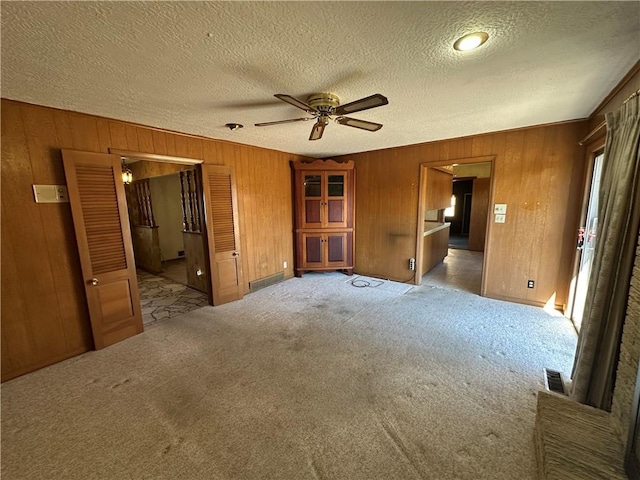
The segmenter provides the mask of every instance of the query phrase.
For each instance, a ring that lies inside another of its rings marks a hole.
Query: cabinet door
[[[326,266],[331,267],[342,267],[347,266],[347,233],[325,233],[326,262]]]
[[[323,215],[322,213],[324,201],[323,195],[324,191],[324,176],[323,172],[301,172],[301,193],[302,197],[301,214],[301,223],[300,228],[320,228],[323,224]]]
[[[302,243],[303,267],[320,267],[324,266],[324,235],[320,233],[302,233]]]
[[[326,172],[324,177],[325,181],[325,197],[324,204],[326,211],[326,220],[323,225],[324,227],[343,228],[347,226],[347,172]]]

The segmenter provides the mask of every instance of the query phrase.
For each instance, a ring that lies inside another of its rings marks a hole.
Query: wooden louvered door
[[[79,253],[95,348],[99,349],[118,342],[143,331],[142,318],[124,186],[121,179],[120,157],[113,155],[92,153],[68,150],[62,150],[63,159],[68,191]]]
[[[242,271],[242,262],[240,258],[240,250],[236,188],[234,171],[230,166],[209,165],[201,164],[205,210],[205,220],[207,231],[213,299],[213,305],[219,305],[241,299],[244,293],[244,285]]]

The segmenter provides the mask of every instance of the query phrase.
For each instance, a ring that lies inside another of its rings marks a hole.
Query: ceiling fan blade
[[[361,120],[347,117],[339,117],[335,119],[337,123],[348,126],[374,132],[382,128],[382,124],[371,122]]]
[[[290,104],[307,112],[311,114],[318,112],[315,109],[303,102],[289,95],[283,94],[275,94],[274,96],[279,99]]]
[[[311,131],[309,139],[310,141],[319,139],[322,137],[326,124],[327,123],[319,121],[315,123]]]
[[[347,104],[336,107],[335,111],[335,115],[340,115],[352,113],[364,110],[381,106],[388,104],[388,99],[380,94],[376,94],[357,100],[356,100]]]
[[[253,124],[258,127],[267,126],[281,124],[287,123],[291,123],[295,122],[312,120],[315,118],[313,117],[305,117],[303,118],[291,119],[278,121],[268,122]]]

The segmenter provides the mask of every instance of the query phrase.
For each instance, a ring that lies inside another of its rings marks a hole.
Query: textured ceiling
[[[144,2],[1,2],[2,97],[100,115],[194,134],[312,156],[328,156],[587,117],[640,57],[640,2]],[[331,91],[345,103],[378,92],[388,97],[389,105],[351,115],[385,125],[380,131],[373,133],[331,123],[320,141],[307,141],[313,121],[254,128],[255,123],[303,117],[306,113],[272,97],[276,93],[285,93],[304,100],[309,93]],[[463,53],[452,50],[452,44],[460,35],[479,30],[489,32],[490,38],[480,50]],[[230,121],[246,126],[233,132],[223,126]]]

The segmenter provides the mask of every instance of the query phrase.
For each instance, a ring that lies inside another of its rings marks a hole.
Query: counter
[[[447,222],[446,223],[432,222],[425,222],[424,225],[424,235],[425,237],[450,227],[451,223]]]
[[[425,226],[423,246],[422,269],[422,274],[425,274],[443,260],[448,255],[448,250],[450,223],[425,222]]]

